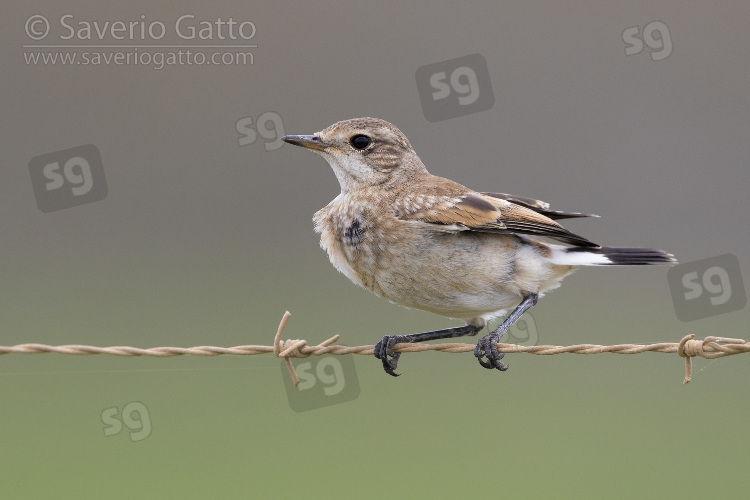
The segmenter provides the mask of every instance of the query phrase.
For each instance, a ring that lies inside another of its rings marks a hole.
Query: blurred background
[[[317,343],[337,333],[345,345],[373,344],[385,334],[410,333],[457,325],[455,321],[393,305],[355,286],[329,264],[310,218],[340,192],[335,177],[323,159],[278,140],[283,134],[311,134],[339,120],[368,115],[388,120],[403,130],[430,171],[479,190],[505,192],[547,200],[556,209],[597,213],[602,218],[568,221],[565,227],[602,244],[661,248],[674,253],[684,267],[666,268],[583,268],[539,302],[524,325],[526,342],[557,345],[676,342],[689,333],[748,338],[744,277],[750,279],[750,245],[746,197],[750,187],[750,72],[748,64],[750,5],[740,1],[568,2],[401,3],[397,2],[126,2],[110,7],[86,1],[5,2],[0,20],[2,98],[0,198],[0,346],[27,343],[156,346],[270,344],[285,309],[293,313],[284,335]],[[378,360],[365,356],[296,360],[304,389],[290,389],[279,359],[272,356],[155,358],[12,354],[0,356],[0,462],[7,498],[293,497],[457,496],[472,495],[639,497],[739,495],[750,451],[743,429],[750,415],[750,358],[695,359],[693,383],[682,386],[684,363],[677,355],[507,356],[509,372],[481,370],[471,354],[428,353],[402,355],[398,380],[384,374]],[[684,480],[700,470],[706,480]]]

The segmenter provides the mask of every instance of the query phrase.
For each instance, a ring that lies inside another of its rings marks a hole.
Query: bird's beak
[[[315,135],[285,135],[280,139],[288,143],[317,151],[324,151],[329,145],[323,142],[319,136]]]

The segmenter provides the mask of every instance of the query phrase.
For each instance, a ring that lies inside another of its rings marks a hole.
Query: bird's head
[[[371,186],[405,182],[416,174],[427,172],[405,135],[395,126],[383,120],[374,118],[357,118],[338,122],[313,135],[289,135],[282,137],[285,142],[310,149],[324,157],[331,166],[344,192]]]

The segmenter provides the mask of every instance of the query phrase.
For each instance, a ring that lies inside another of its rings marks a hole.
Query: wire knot
[[[696,340],[694,334],[687,334],[680,342],[677,349],[678,355],[686,359],[686,372],[683,384],[689,383],[692,377],[692,357],[699,356],[706,359],[713,359],[743,352],[747,352],[747,343],[742,339],[709,336],[702,340]]]
[[[278,352],[274,351],[277,357],[286,358],[305,358],[311,356],[311,352],[302,352],[301,349],[307,345],[307,340],[291,339],[286,340],[281,340],[278,344]]]
[[[691,358],[696,356],[707,357],[706,353],[703,348],[704,340],[695,340],[695,334],[690,334],[683,337],[678,346],[678,354],[684,358]]]
[[[312,355],[320,355],[329,352],[329,346],[335,343],[340,337],[338,334],[313,347],[307,345],[307,341],[298,339],[290,340],[282,340],[282,335],[287,322],[292,314],[286,311],[279,325],[274,341],[274,354],[278,357],[283,358],[290,373],[294,385],[298,386],[300,380],[292,363],[290,358],[306,358]]]

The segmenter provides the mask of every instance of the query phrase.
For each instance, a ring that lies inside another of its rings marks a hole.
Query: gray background
[[[523,2],[447,3],[128,2],[115,6],[45,1],[5,3],[0,18],[2,98],[0,200],[0,345],[27,343],[159,346],[270,344],[284,309],[293,313],[286,335],[316,343],[338,332],[347,345],[372,344],[385,333],[412,333],[456,324],[440,317],[396,307],[355,287],[331,267],[312,228],[311,215],[339,193],[336,180],[323,160],[291,145],[267,152],[262,140],[240,147],[236,121],[271,111],[282,117],[284,133],[311,134],[341,119],[373,115],[393,122],[407,135],[429,170],[472,187],[540,198],[560,209],[597,213],[603,218],[567,222],[568,229],[608,245],[652,246],[672,251],[682,263],[732,252],[749,280],[750,264],[746,195],[750,191],[749,6],[746,2]],[[442,494],[573,495],[585,486],[593,496],[702,496],[746,488],[733,481],[750,458],[743,429],[748,419],[748,361],[743,355],[716,361],[696,360],[693,384],[681,386],[683,363],[676,355],[509,356],[510,372],[493,374],[478,367],[472,356],[425,353],[402,356],[399,379],[388,378],[374,358],[355,358],[361,393],[355,400],[302,413],[291,411],[275,357],[141,359],[14,354],[0,357],[0,464],[10,496],[40,497],[205,495],[361,496]],[[168,25],[182,14],[251,20],[257,27],[253,66],[173,66],[158,70],[140,66],[30,66],[24,63],[25,21],[36,13],[55,21],[68,12],[77,20],[162,20]],[[542,344],[675,342],[688,333],[747,337],[748,309],[683,324],[676,318],[664,268],[581,269],[531,311]],[[37,208],[28,167],[32,157],[85,144],[99,147],[109,189],[105,200],[45,214]],[[430,124],[423,114],[414,76],[418,67],[475,53],[486,57],[496,104],[486,111]],[[105,438],[101,411],[136,401],[146,405],[153,430],[148,438],[132,443],[126,432]],[[664,60],[653,62],[647,51],[626,57],[622,31],[658,20],[668,24],[674,51]],[[710,481],[683,481],[690,471],[707,471]]]

